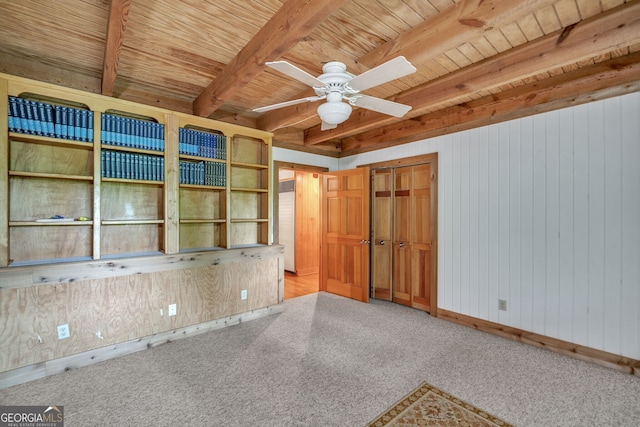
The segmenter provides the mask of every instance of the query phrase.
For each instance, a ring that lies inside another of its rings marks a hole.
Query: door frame
[[[430,305],[430,310],[429,314],[434,317],[437,317],[437,305],[438,297],[437,293],[438,285],[437,279],[438,255],[438,237],[437,233],[438,227],[438,152],[428,154],[398,159],[379,162],[368,164],[359,165],[356,167],[367,167],[372,171],[375,169],[384,169],[417,165],[426,163],[430,163],[432,168],[431,197],[431,234],[432,238],[431,263]],[[373,222],[372,218],[370,218],[370,227]]]
[[[301,164],[290,162],[274,160],[272,170],[272,182],[277,183],[279,182],[279,173],[280,169],[297,170],[299,171],[314,172],[321,174],[329,171],[329,168],[317,166]],[[275,244],[280,244],[279,237],[279,189],[278,185],[274,185],[273,188],[271,204],[272,208],[273,227],[272,231],[273,235],[271,241]],[[278,298],[279,303],[284,301],[284,281],[279,285]],[[281,264],[284,266],[284,257]]]

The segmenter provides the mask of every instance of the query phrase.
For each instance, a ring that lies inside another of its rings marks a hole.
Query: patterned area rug
[[[511,426],[511,425],[427,383],[423,383],[422,385],[399,401],[368,425],[369,427],[396,426],[472,426],[476,427],[493,426]]]

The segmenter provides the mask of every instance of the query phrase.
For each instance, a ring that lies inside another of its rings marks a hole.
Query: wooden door
[[[412,270],[411,249],[411,225],[412,218],[411,205],[412,167],[395,168],[393,199],[394,213],[393,254],[393,301],[405,305],[411,306],[411,274]]]
[[[391,301],[392,282],[393,238],[393,169],[383,169],[372,171],[372,216],[373,220],[371,238],[372,261],[371,296],[376,299]]]
[[[369,300],[369,168],[360,168],[349,170],[323,173],[322,222],[322,253],[321,290],[365,302]]]
[[[411,167],[411,181],[412,185],[411,194],[411,243],[410,247],[411,253],[411,306],[426,311],[430,311],[431,267],[431,164],[425,164]]]

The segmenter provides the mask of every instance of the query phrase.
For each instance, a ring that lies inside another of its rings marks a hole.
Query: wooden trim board
[[[565,341],[507,326],[439,308],[437,317],[482,331],[527,344],[586,361],[633,375],[640,376],[640,361],[626,357]]]

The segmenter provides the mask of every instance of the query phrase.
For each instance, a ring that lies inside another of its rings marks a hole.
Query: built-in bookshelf
[[[0,73],[0,149],[8,154],[0,163],[0,267],[19,265],[220,249],[270,244],[270,195],[271,134],[230,124],[6,75]]]

